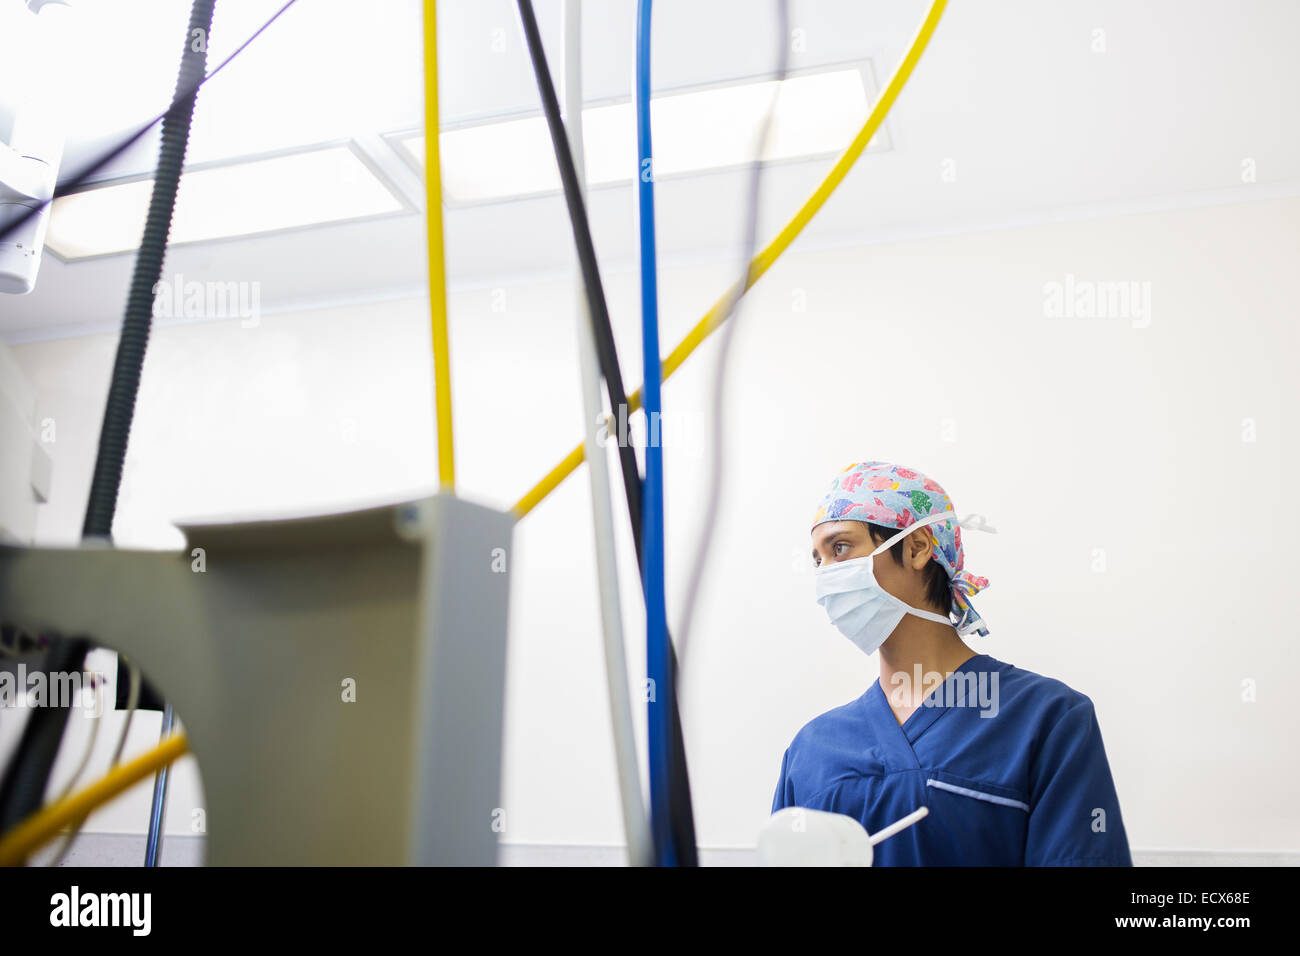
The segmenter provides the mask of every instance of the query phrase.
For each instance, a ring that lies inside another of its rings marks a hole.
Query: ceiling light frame
[[[880,93],[872,57],[828,63],[789,71],[784,78],[788,80],[852,70],[859,73],[868,107],[874,104]],[[502,110],[440,124],[440,132],[445,133],[544,117],[539,107],[531,110]],[[710,83],[692,84],[656,90],[652,99],[736,88],[778,80],[776,72],[765,72]],[[552,199],[563,192],[558,184],[553,189],[470,199],[455,199],[443,188],[443,206],[450,209],[475,208],[523,201]],[[422,136],[425,131],[421,125],[383,133],[382,137],[418,177],[424,177],[423,165],[403,146],[404,141]],[[713,176],[723,176],[751,167],[752,159],[730,164],[669,173],[656,176],[657,183]],[[796,165],[840,156],[842,148],[762,161],[765,168]],[[882,123],[865,152],[874,154],[892,151],[893,142],[886,123]],[[603,97],[584,101],[583,111],[633,103],[632,96]],[[585,187],[588,193],[627,188],[635,179],[630,171],[627,178],[614,181],[588,182]],[[634,143],[628,169],[635,168]]]
[[[399,208],[371,214],[191,240],[169,241],[169,248],[188,248],[257,239],[331,227],[422,214],[420,206],[413,202],[402,185],[353,137],[344,137],[329,140],[185,165],[182,175],[203,171],[237,166],[298,155],[346,149],[398,203]],[[66,265],[136,254],[139,247],[84,255],[67,255],[59,251],[48,236],[43,253]],[[154,179],[154,170],[94,180],[70,191],[65,195],[75,195],[136,182],[148,181]]]

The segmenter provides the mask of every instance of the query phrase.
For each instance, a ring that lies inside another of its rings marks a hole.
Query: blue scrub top
[[[771,811],[796,805],[855,817],[870,832],[875,832],[923,806],[930,808],[927,817],[875,847],[875,866],[1132,866],[1132,862],[1114,785],[1091,700],[1063,683],[978,654],[958,667],[900,726],[877,679],[859,699],[814,718],[800,730],[785,753]]]

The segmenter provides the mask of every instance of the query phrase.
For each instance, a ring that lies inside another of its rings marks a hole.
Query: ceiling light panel
[[[187,171],[181,179],[170,236],[171,243],[179,244],[253,235],[395,213],[408,209],[347,146],[339,146]],[[152,179],[108,185],[63,197],[54,202],[45,245],[61,257],[68,260],[132,251],[139,246],[152,188]]]
[[[751,162],[774,91],[779,89],[772,127],[763,156],[765,161],[785,161],[841,152],[858,131],[869,109],[863,69],[851,68],[794,77],[779,83],[772,80],[656,96],[651,105],[656,173],[659,178],[737,167]],[[449,202],[470,203],[558,192],[560,183],[544,119],[534,116],[442,131],[440,138],[443,191]],[[633,180],[636,169],[635,113],[631,102],[585,108],[583,112],[584,144],[588,182],[594,186]],[[424,160],[424,136],[416,133],[399,139],[401,148],[422,169]],[[888,148],[882,131],[872,145],[873,150]]]

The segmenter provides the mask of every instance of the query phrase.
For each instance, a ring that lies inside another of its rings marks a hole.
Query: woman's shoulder
[[[983,655],[987,660],[987,672],[997,677],[997,692],[1003,705],[1010,705],[1017,708],[1024,707],[1053,714],[1059,714],[1080,707],[1092,708],[1092,701],[1087,695],[1061,680],[993,658],[988,655]]]
[[[876,687],[874,681],[872,686],[860,697],[822,713],[806,722],[793,738],[791,748],[821,745],[830,740],[841,739],[847,734],[860,735],[867,723],[866,698]]]

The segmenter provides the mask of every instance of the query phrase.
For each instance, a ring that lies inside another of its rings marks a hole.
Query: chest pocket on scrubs
[[[1030,808],[1024,795],[1012,789],[964,779],[951,774],[930,772],[926,776],[927,800],[931,815],[922,823],[930,825],[931,834],[947,844],[952,865],[1023,866]]]
[[[926,782],[927,786],[968,797],[985,801],[1000,806],[1015,807],[1028,813],[1030,807],[1024,801],[1001,795],[992,793],[944,780],[929,778]]]

